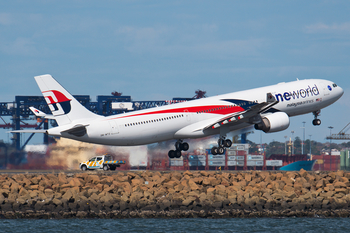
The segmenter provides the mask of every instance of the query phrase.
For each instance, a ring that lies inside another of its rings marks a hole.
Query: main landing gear
[[[168,153],[169,158],[180,158],[181,156],[181,151],[187,151],[189,148],[189,144],[185,142],[181,141],[183,140],[178,140],[175,144],[175,146],[176,150],[170,150]]]
[[[213,155],[217,155],[217,154],[221,155],[224,154],[224,150],[225,146],[227,148],[231,147],[232,143],[232,141],[228,139],[225,139],[225,137],[221,137],[218,141],[218,147],[214,146],[211,150],[211,154]]]
[[[321,120],[317,118],[320,114],[320,110],[313,112],[314,117],[315,117],[313,121],[312,122],[313,125],[316,126],[320,125],[321,124]]]

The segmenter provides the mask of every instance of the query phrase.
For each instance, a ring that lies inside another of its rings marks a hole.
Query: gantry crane
[[[350,134],[346,134],[346,133],[350,128],[350,122],[337,134],[331,134],[331,135],[326,137],[326,139],[345,140],[350,140]]]

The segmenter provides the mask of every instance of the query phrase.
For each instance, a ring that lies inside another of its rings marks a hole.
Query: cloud
[[[214,24],[205,24],[180,28],[163,26],[145,27],[124,26],[117,29],[116,32],[117,39],[124,39],[125,47],[129,52],[136,53],[144,53],[159,54],[168,56],[190,54],[196,54],[201,56],[206,54],[218,57],[225,56],[256,56],[260,54],[259,49],[266,46],[266,41],[263,39],[233,39],[229,40],[220,38],[220,35],[218,26]]]
[[[11,15],[7,13],[0,13],[0,25],[5,25],[3,26],[11,25],[11,24],[13,21]]]
[[[25,55],[34,56],[38,55],[38,51],[35,46],[35,44],[31,39],[27,38],[26,38],[21,37],[17,38],[13,41],[1,46],[0,49],[6,53],[14,55]]]
[[[258,48],[262,47],[264,43],[263,40],[259,39],[249,39],[245,40],[238,40],[216,41],[207,43],[203,43],[196,45],[192,47],[195,51],[203,53],[218,54],[234,55],[235,56],[239,55],[240,56],[253,56],[259,55]]]
[[[314,33],[350,33],[350,22],[343,22],[345,23],[337,24],[335,23],[331,25],[328,25],[323,23],[319,23],[306,26],[305,25],[304,31],[307,33],[313,34]]]

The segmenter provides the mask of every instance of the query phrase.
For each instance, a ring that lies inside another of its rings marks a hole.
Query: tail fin
[[[93,119],[99,117],[99,115],[94,114],[83,106],[67,91],[50,75],[46,75],[36,76],[35,79],[53,115],[55,120],[57,121],[58,125],[62,125],[69,124],[77,120],[89,119]]]

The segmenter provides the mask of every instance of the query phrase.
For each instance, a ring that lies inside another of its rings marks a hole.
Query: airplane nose
[[[344,91],[340,86],[338,91],[339,93],[339,97],[341,97],[344,93]]]

